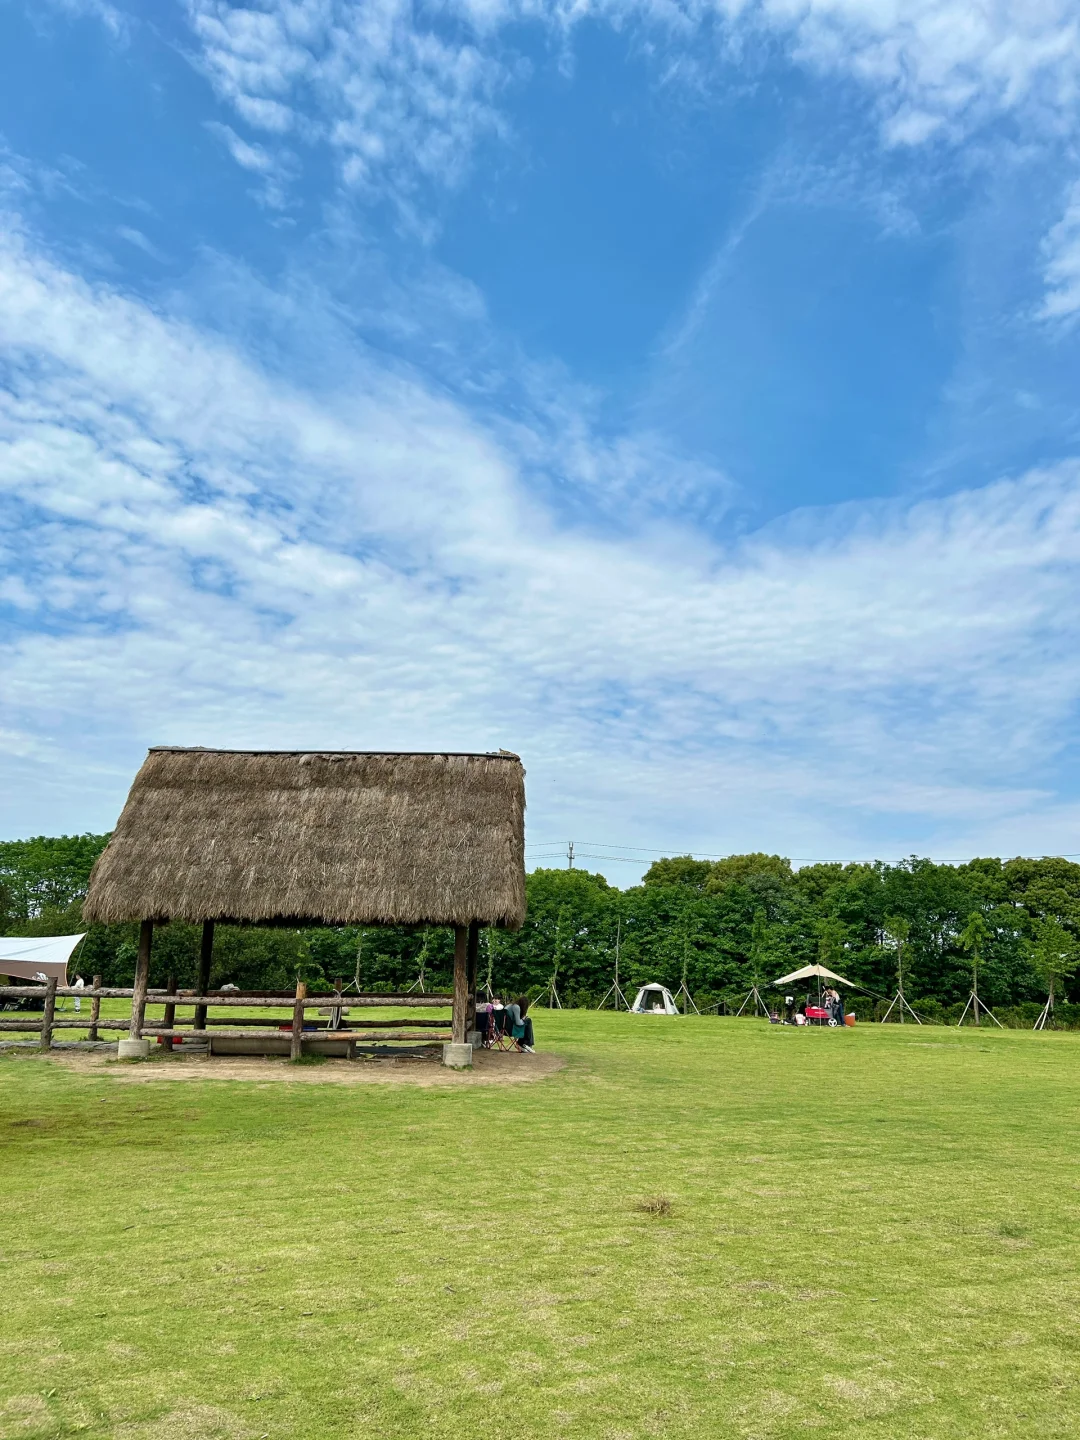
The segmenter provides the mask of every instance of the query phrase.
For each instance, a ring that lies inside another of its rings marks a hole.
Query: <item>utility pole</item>
[[[568,857],[568,869],[574,869],[574,843],[572,840],[568,842],[568,849],[567,853]]]

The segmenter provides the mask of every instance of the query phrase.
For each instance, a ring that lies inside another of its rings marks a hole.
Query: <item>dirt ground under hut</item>
[[[354,1061],[327,1059],[317,1064],[292,1064],[285,1058],[244,1057],[164,1056],[147,1061],[119,1062],[106,1051],[85,1052],[54,1050],[47,1055],[27,1054],[26,1059],[58,1065],[80,1073],[103,1074],[123,1083],[154,1083],[159,1081],[220,1080],[296,1084],[404,1084],[422,1086],[514,1085],[543,1079],[563,1068],[565,1060],[550,1053],[526,1054],[482,1051],[474,1054],[472,1070],[450,1070],[443,1066],[439,1057],[381,1057]]]

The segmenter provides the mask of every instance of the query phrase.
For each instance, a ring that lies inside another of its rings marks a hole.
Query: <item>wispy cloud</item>
[[[990,118],[1009,113],[1058,130],[1074,127],[1080,78],[1080,24],[1073,0],[1044,0],[1020,6],[1001,0],[918,0],[901,6],[876,0],[522,0],[453,0],[430,11],[407,0],[265,0],[253,7],[229,0],[187,0],[205,71],[219,93],[249,126],[270,136],[299,136],[331,146],[345,184],[367,194],[390,194],[409,212],[418,182],[454,185],[465,171],[479,137],[511,133],[499,109],[500,93],[529,71],[518,38],[529,28],[568,40],[587,18],[645,32],[666,86],[676,88],[683,73],[697,82],[715,50],[710,37],[716,26],[732,41],[764,33],[777,39],[795,64],[850,80],[869,94],[880,114],[883,138],[890,145],[919,146],[933,138],[958,139]]]
[[[121,9],[105,0],[41,0],[45,7],[71,17],[88,17],[99,21],[117,39],[125,39],[128,35],[130,22],[128,17]]]
[[[1060,320],[1072,317],[1080,310],[1080,181],[1070,189],[1063,217],[1052,227],[1043,244],[1045,263],[1044,277],[1046,286],[1046,293],[1039,313],[1043,319]]]
[[[1029,844],[1070,815],[1071,797],[1046,787],[1046,761],[1069,744],[1080,699],[1080,470],[1070,463],[939,501],[833,510],[723,546],[669,519],[606,537],[558,520],[529,475],[567,460],[541,433],[499,431],[408,375],[356,355],[347,397],[311,394],[265,373],[227,341],[62,270],[10,232],[0,252],[0,440],[5,500],[0,559],[11,589],[0,682],[6,732],[49,736],[70,767],[98,766],[103,824],[142,745],[163,739],[196,743],[521,747],[530,766],[533,820],[599,817],[617,804],[627,826],[745,845],[748,836],[813,855],[824,826],[856,850],[883,815],[898,833],[951,845],[978,829]],[[604,447],[581,425],[572,466],[610,486],[614,472],[664,469],[662,453]],[[28,825],[42,794],[43,763],[12,747],[10,795]]]
[[[291,151],[279,147],[272,153],[264,145],[243,139],[228,125],[210,120],[205,127],[223,143],[236,163],[263,182],[255,192],[257,198],[272,209],[285,209],[288,183],[295,171],[295,162]]]
[[[259,175],[266,175],[275,169],[275,161],[262,145],[245,141],[229,126],[216,122],[207,122],[207,128],[225,144],[236,163],[245,169]]]
[[[276,0],[256,10],[232,5],[225,0],[189,0],[190,21],[202,48],[202,64],[218,92],[252,128],[274,135],[296,134],[325,142],[338,157],[341,179],[351,189],[391,194],[405,210],[417,178],[452,185],[461,175],[478,136],[502,127],[492,101],[506,74],[497,56],[484,53],[452,8],[427,15],[408,0],[386,0],[360,5],[341,0],[323,0],[302,4]],[[235,159],[253,169],[241,150],[233,148]]]
[[[918,144],[943,131],[955,137],[994,114],[1028,108],[1055,118],[1074,117],[1080,71],[1080,19],[1071,0],[1041,0],[1020,6],[1005,0],[916,0],[898,5],[876,0],[764,0],[744,8],[734,0],[729,9],[792,36],[794,57],[817,68],[852,77],[878,96],[887,139],[899,144]]]
[[[119,237],[152,258],[160,262],[165,261],[167,257],[138,229],[128,226],[118,226],[116,232]]]

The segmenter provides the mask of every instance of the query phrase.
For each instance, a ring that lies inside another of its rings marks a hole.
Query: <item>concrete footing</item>
[[[136,1039],[128,1038],[121,1038],[117,1044],[117,1059],[147,1059],[149,1054],[149,1038]]]
[[[474,1051],[478,1049],[482,1048],[483,1038],[483,1034],[478,1029],[468,1033],[466,1037],[466,1042]]]
[[[472,1045],[467,1043],[462,1044],[450,1042],[443,1045],[443,1065],[452,1068],[466,1068],[471,1066],[473,1049]]]

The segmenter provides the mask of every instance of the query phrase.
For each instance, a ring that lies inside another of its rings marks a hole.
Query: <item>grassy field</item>
[[[884,1027],[805,1032],[752,1022],[539,1012],[537,1044],[567,1057],[567,1068],[547,1080],[512,1086],[210,1082],[122,1084],[112,1074],[80,1076],[34,1054],[0,1058],[0,1436],[233,1437],[619,1437],[876,1437],[1073,1436],[1080,1431],[1080,1145],[1080,1036]],[[671,1201],[668,1215],[640,1208],[657,1195]]]

